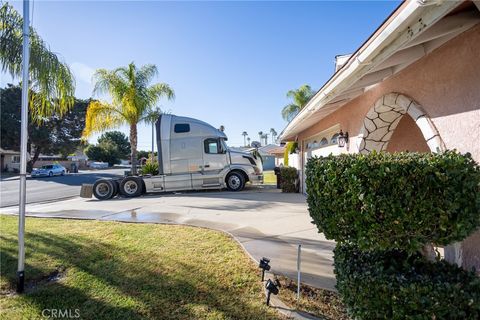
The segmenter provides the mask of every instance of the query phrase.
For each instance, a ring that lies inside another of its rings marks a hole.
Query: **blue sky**
[[[334,55],[354,52],[398,5],[398,2],[217,2],[79,2],[67,1],[57,2],[36,0],[33,12],[33,25],[46,42],[70,65],[76,76],[76,96],[83,98],[90,98],[92,89],[91,76],[96,68],[113,69],[133,61],[138,65],[149,63],[156,64],[159,70],[158,81],[169,83],[177,94],[174,102],[161,101],[162,108],[175,114],[198,118],[218,127],[224,124],[231,146],[243,145],[242,131],[247,131],[253,140],[258,140],[258,131],[268,131],[273,127],[279,133],[286,125],[279,112],[289,102],[285,95],[288,90],[306,83],[318,90],[334,72]],[[140,125],[139,130],[139,149],[148,150],[151,144],[151,128]],[[2,74],[1,85],[12,81],[9,76]],[[22,2],[13,2],[14,7],[21,12]]]

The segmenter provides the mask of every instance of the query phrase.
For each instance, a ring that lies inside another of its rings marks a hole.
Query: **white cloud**
[[[71,70],[74,74],[77,81],[80,80],[90,85],[92,85],[92,77],[95,71],[95,70],[87,65],[84,64],[79,62],[75,62],[70,65]]]

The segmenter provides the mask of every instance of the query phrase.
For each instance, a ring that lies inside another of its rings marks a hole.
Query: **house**
[[[332,154],[349,153],[366,153],[374,150],[391,152],[402,151],[435,152],[453,148],[463,153],[470,152],[476,161],[480,161],[480,1],[404,1],[352,55],[337,56],[335,72],[301,111],[286,127],[278,138],[283,142],[294,141],[298,142],[297,164],[302,182],[301,189],[305,191],[305,165],[309,157]],[[463,241],[445,249],[446,258],[466,268],[475,267],[480,271],[480,230]],[[339,135],[341,131],[347,139],[343,147],[339,146]]]
[[[18,151],[10,150],[6,150],[2,148],[0,148],[0,164],[1,172],[19,172],[20,164],[20,152]]]

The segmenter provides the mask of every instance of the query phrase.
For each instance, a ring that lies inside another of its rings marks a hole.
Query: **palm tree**
[[[130,134],[132,174],[136,174],[137,148],[137,124],[143,122],[151,122],[152,118],[153,106],[158,102],[161,97],[165,97],[170,100],[174,98],[174,92],[167,83],[163,83],[149,84],[158,73],[157,67],[151,64],[145,65],[138,69],[133,62],[126,67],[121,67],[114,70],[98,69],[94,75],[96,81],[94,89],[94,94],[100,94],[105,93],[110,95],[112,102],[110,103],[96,100],[91,102],[88,107],[86,117],[86,124],[83,133],[84,138],[90,137],[93,133],[115,128],[125,124],[129,125],[130,129]]]
[[[293,99],[293,102],[285,106],[282,110],[282,115],[283,119],[289,122],[304,108],[308,101],[312,98],[315,93],[314,92],[309,85],[303,84],[299,89],[293,90],[288,91],[286,97]]]
[[[268,135],[270,134],[264,133],[262,136],[262,137],[264,140],[265,145],[268,145]]]
[[[272,144],[276,143],[275,142],[275,139],[277,135],[277,133],[275,129],[273,128],[271,128],[270,131],[272,138]]]
[[[248,135],[248,134],[245,130],[244,132],[243,130],[242,135],[244,139],[244,146],[246,146],[246,138]]]
[[[156,122],[163,113],[161,109],[158,107],[154,108],[153,108],[147,112],[146,116],[144,117],[145,119],[144,121],[152,125],[152,144],[151,157],[151,161],[153,164],[154,160],[154,127]]]
[[[263,131],[259,131],[258,133],[259,137],[259,141],[261,145],[261,143],[263,138]]]
[[[30,28],[30,57],[29,62],[30,68],[29,72],[30,80],[30,104],[31,118],[38,123],[53,114],[62,115],[66,112],[73,106],[74,100],[75,85],[74,78],[68,66],[60,60],[58,56],[49,50],[48,46],[36,32],[33,28]],[[8,72],[14,78],[21,76],[22,66],[23,28],[23,18],[10,4],[4,3],[0,8],[0,63],[3,72]]]
[[[250,146],[250,144],[251,138],[249,137],[247,137],[248,146]]]

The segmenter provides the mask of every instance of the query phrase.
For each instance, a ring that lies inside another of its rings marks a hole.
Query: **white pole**
[[[301,244],[298,245],[297,264],[297,302],[299,302],[300,298],[301,279]]]
[[[27,161],[28,109],[29,70],[29,0],[23,0],[23,38],[22,61],[22,94],[21,117],[21,137],[20,160],[20,184],[19,207],[19,218],[18,241],[19,248],[18,255],[17,284],[17,292],[22,293],[24,290],[24,282],[25,278],[24,269],[25,252],[24,243],[25,217],[26,191],[26,169]]]
[[[152,143],[151,160],[153,164],[154,158],[154,127],[155,125],[152,121]]]

